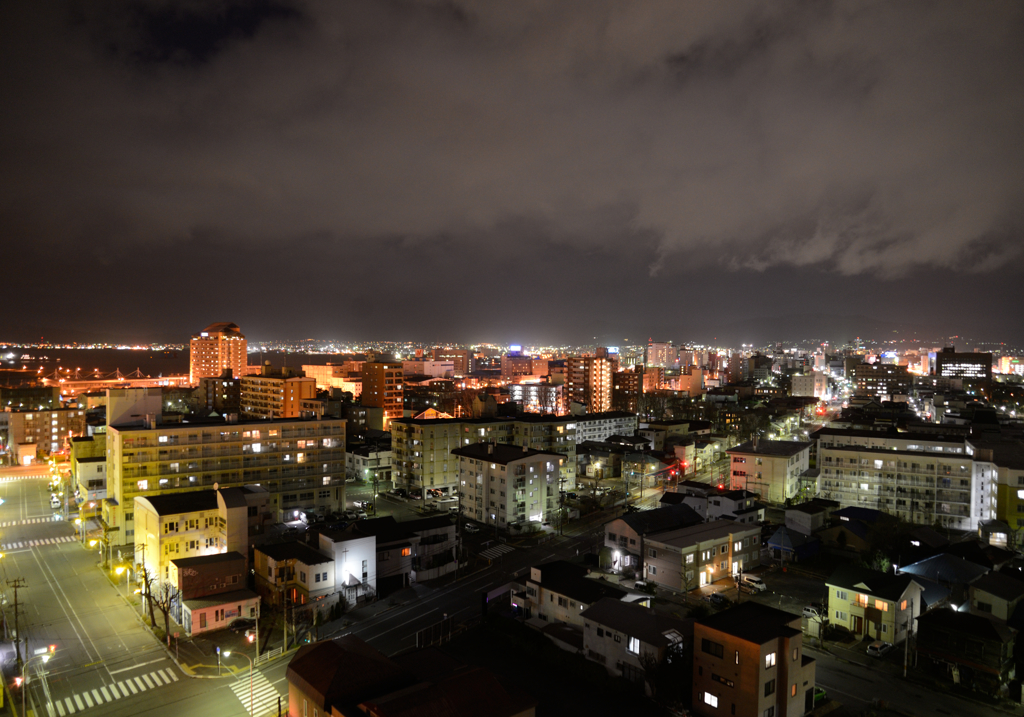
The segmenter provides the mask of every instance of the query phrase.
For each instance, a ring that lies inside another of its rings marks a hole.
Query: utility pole
[[[24,578],[15,578],[17,579],[7,581],[9,586],[14,589],[15,630],[15,638],[14,643],[16,651],[16,657],[20,673],[22,666],[22,659],[20,651],[20,643],[22,639],[19,624],[19,604],[17,592],[19,587],[25,587]]]

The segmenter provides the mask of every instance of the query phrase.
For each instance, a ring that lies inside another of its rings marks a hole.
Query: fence
[[[254,665],[258,665],[276,658],[280,656],[284,653],[284,647],[278,647],[261,654],[256,657],[254,661]]]

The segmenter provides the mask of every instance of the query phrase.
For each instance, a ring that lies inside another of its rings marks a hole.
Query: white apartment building
[[[550,520],[556,515],[559,502],[559,469],[566,457],[561,454],[501,444],[475,443],[452,451],[452,456],[459,460],[459,483],[461,494],[461,505],[464,515],[484,524],[495,525],[504,530],[511,525],[521,525],[527,522],[542,522]]]
[[[799,478],[809,467],[810,442],[758,440],[754,442],[746,442],[726,451],[730,458],[730,475],[732,488],[746,490],[759,494],[763,501],[780,504],[796,496],[799,490]]]
[[[979,523],[996,517],[999,485],[998,468],[991,460],[976,460],[974,446],[965,438],[948,438],[928,433],[890,433],[824,428],[811,436],[818,441],[819,496],[840,502],[840,507],[855,506],[877,509],[903,518],[913,523],[930,525],[938,521],[941,525],[963,530],[976,530]]]
[[[633,436],[638,427],[638,419],[636,414],[623,411],[609,411],[609,412],[585,414],[575,417],[576,443],[579,444],[585,441],[603,441],[612,435]]]

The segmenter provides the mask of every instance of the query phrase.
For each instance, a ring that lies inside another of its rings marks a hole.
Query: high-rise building
[[[905,366],[885,364],[872,364],[860,363],[854,369],[855,390],[856,394],[880,397],[889,397],[909,395],[912,384],[912,377]]]
[[[647,365],[665,368],[677,368],[679,365],[679,349],[671,342],[649,342],[647,350]]]
[[[452,361],[454,365],[454,372],[456,376],[467,376],[474,371],[474,360],[472,351],[468,349],[440,348],[434,348],[432,351],[432,357],[434,361]]]
[[[521,351],[515,350],[501,355],[501,378],[506,381],[512,381],[521,376],[529,376],[533,375],[533,359],[528,355],[521,354]]]
[[[233,323],[222,322],[212,324],[201,332],[192,336],[190,344],[190,381],[194,386],[200,377],[220,377],[224,369],[231,368],[233,377],[238,378],[244,374],[247,363],[247,341],[237,325]]]
[[[589,413],[598,413],[612,410],[613,377],[618,369],[618,356],[603,347],[597,349],[594,356],[570,357],[567,362],[566,396],[567,402],[577,402],[583,405]]]
[[[644,388],[644,365],[637,365],[632,369],[616,372],[613,376],[613,392],[612,401],[614,410],[625,411],[633,413],[637,413],[639,405],[639,400]]]
[[[403,383],[404,379],[403,364],[398,361],[382,361],[371,355],[362,367],[362,392],[360,402],[363,406],[383,409],[382,429],[387,430],[392,420],[403,416]]]

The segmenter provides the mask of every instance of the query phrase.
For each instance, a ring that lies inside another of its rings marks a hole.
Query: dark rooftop
[[[748,441],[727,450],[727,454],[747,454],[783,457],[789,457],[797,454],[813,445],[811,442],[795,441],[780,441],[758,440],[756,448],[753,442]]]
[[[856,565],[848,564],[837,567],[827,580],[825,584],[854,591],[861,591],[874,597],[892,601],[899,600],[913,581],[915,576],[908,574],[892,575]]]
[[[245,556],[235,550],[229,552],[185,558],[174,559],[169,561],[179,568],[185,568],[231,561],[240,560],[245,561]]]
[[[761,645],[780,637],[793,637],[800,634],[800,630],[790,626],[791,622],[800,620],[800,616],[759,603],[747,601],[698,621],[701,625],[739,638],[748,642]]]
[[[477,443],[454,449],[450,454],[497,464],[506,465],[514,461],[537,456],[550,456],[558,458],[566,458],[565,454],[535,450],[507,444]]]
[[[147,501],[160,516],[172,515],[202,511],[218,510],[217,492],[211,488],[173,493],[166,493],[155,495],[138,496],[137,499]]]
[[[293,541],[280,543],[268,544],[255,547],[255,551],[260,552],[276,561],[297,560],[306,565],[316,565],[330,562],[334,559],[301,542]]]

